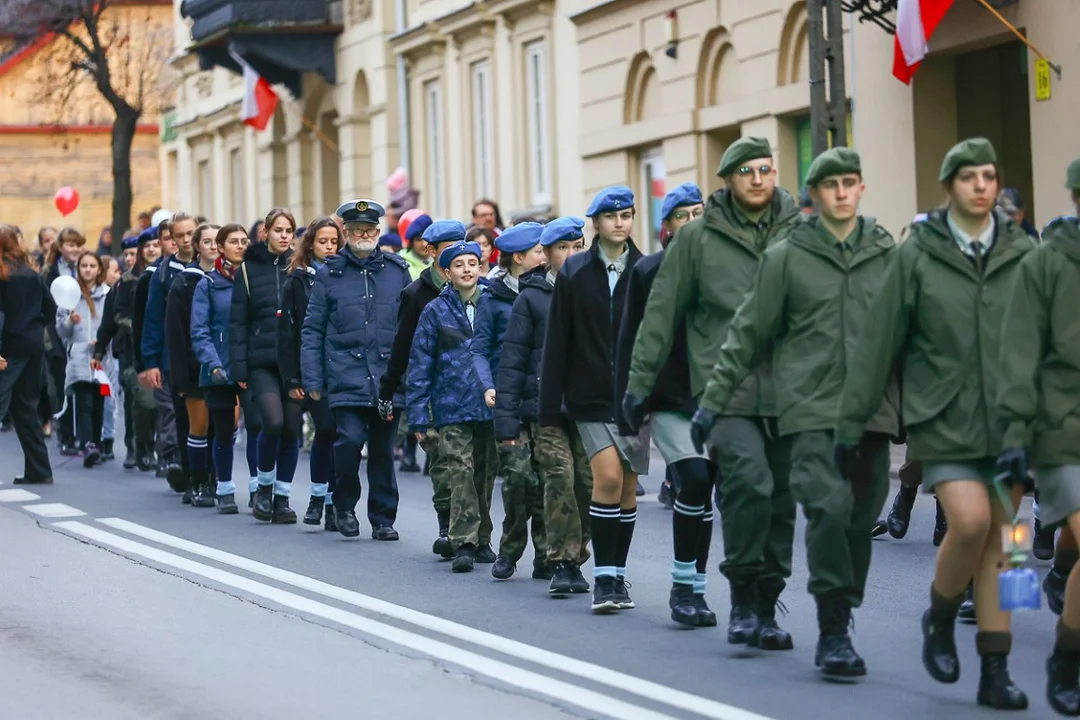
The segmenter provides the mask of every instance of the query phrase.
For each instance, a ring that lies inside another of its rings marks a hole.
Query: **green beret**
[[[772,158],[773,154],[769,141],[760,137],[745,137],[739,139],[727,148],[722,157],[717,172],[718,177],[727,177],[749,160],[764,158]]]
[[[1073,190],[1080,190],[1080,159],[1075,160],[1069,165],[1067,170],[1066,189]]]
[[[822,181],[831,176],[846,175],[854,173],[862,175],[860,155],[853,149],[845,147],[837,147],[828,150],[817,157],[810,166],[806,179],[806,185],[810,187],[817,187]]]
[[[943,159],[939,175],[939,182],[945,182],[961,168],[967,166],[977,166],[997,163],[997,156],[993,146],[986,138],[972,138],[959,143],[949,150]]]

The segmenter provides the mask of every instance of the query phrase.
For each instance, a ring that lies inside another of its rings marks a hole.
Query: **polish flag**
[[[910,84],[913,75],[928,52],[928,40],[952,5],[955,0],[899,0],[897,7],[893,75],[905,84]]]
[[[279,99],[268,81],[264,78],[235,52],[230,51],[230,55],[241,67],[243,71],[244,91],[241,108],[241,118],[244,123],[252,127],[257,131],[264,131],[269,123],[277,107]]]

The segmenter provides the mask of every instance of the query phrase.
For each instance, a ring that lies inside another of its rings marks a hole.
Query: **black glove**
[[[1011,487],[1015,484],[1023,485],[1027,481],[1029,467],[1027,451],[1023,447],[1004,448],[997,460],[995,470],[997,476],[1002,478],[1005,485]]]
[[[719,418],[719,413],[708,409],[699,408],[695,413],[692,419],[690,430],[691,438],[695,448],[698,453],[705,454],[705,445],[712,430]]]
[[[392,401],[380,399],[377,402],[378,415],[385,421],[390,423],[393,419],[393,408]]]
[[[229,379],[227,374],[223,368],[219,367],[213,369],[211,373],[211,380],[214,385],[225,385],[229,384]]]
[[[859,446],[856,444],[836,443],[834,447],[834,461],[837,469],[843,479],[850,482],[852,478],[852,468],[858,459],[859,453]]]
[[[623,421],[632,434],[636,435],[639,431],[645,419],[645,400],[628,391],[623,396],[622,403]]]

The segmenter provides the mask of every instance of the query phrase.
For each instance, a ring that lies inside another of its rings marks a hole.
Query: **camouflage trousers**
[[[531,429],[527,423],[523,423],[523,427],[515,444],[502,443],[499,448],[501,474],[503,478],[502,493],[504,512],[503,532],[499,545],[499,555],[507,558],[516,563],[522,556],[528,541],[530,520],[535,559],[538,563],[546,561],[547,543],[543,509],[543,486],[536,470],[531,438]]]
[[[593,482],[591,468],[580,436],[574,424],[567,421],[558,427],[536,426],[533,439],[535,460],[544,494],[544,522],[547,533],[547,556],[550,563],[566,562],[581,565],[591,557],[588,550],[590,524],[589,513]]]
[[[429,472],[433,490],[432,502],[434,508],[438,514],[449,513],[451,505],[451,494],[446,464],[439,452],[440,436],[439,430],[429,429],[424,437],[418,442],[428,458]]]
[[[454,549],[466,544],[477,546],[490,544],[493,527],[490,515],[490,509],[495,477],[498,469],[498,458],[492,422],[450,424],[440,429],[438,455],[446,470],[446,477],[450,493],[450,541]]]

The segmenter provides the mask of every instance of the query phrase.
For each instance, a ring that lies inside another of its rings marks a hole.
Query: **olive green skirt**
[[[996,458],[991,456],[969,460],[943,461],[939,462],[933,461],[923,463],[923,488],[925,492],[932,492],[935,487],[942,483],[959,480],[973,480],[980,481],[989,487],[994,483],[995,474]]]
[[[1065,524],[1067,517],[1080,510],[1080,465],[1064,465],[1036,469],[1036,485],[1039,495],[1039,518],[1041,526],[1046,529],[1051,529]]]

